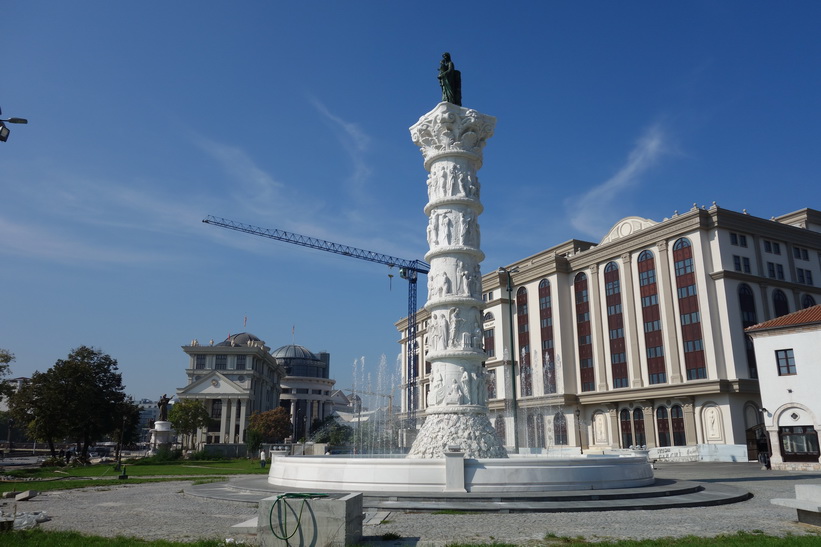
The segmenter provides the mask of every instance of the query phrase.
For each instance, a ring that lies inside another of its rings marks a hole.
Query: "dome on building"
[[[271,354],[285,369],[287,376],[315,377],[320,378],[328,378],[328,362],[315,354],[303,346],[295,345],[285,345],[271,352]],[[327,352],[321,355],[327,356]]]
[[[264,346],[264,342],[254,335],[250,333],[239,333],[241,334],[231,335],[224,341],[215,345],[217,346],[230,347],[245,346],[251,346],[255,345],[255,342],[259,342]]]
[[[278,359],[303,359],[313,361],[320,360],[317,356],[305,347],[298,345],[285,345],[271,352],[274,357]]]

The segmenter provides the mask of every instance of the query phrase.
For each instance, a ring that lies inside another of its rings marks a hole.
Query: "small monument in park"
[[[150,437],[149,448],[151,453],[156,453],[159,448],[171,446],[173,432],[171,422],[168,421],[168,407],[170,400],[165,393],[158,402],[159,414],[158,419],[154,422],[154,426],[150,431]]]

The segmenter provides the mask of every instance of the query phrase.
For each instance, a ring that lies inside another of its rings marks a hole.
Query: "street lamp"
[[[577,429],[577,433],[579,444],[580,454],[583,454],[583,444],[581,434],[581,422],[580,417],[581,413],[580,409],[577,408],[575,412]]]
[[[505,273],[507,277],[506,289],[508,294],[509,327],[510,337],[510,347],[509,352],[511,369],[512,391],[511,397],[512,403],[513,426],[514,453],[518,453],[519,449],[518,434],[517,405],[516,390],[515,341],[513,316],[512,281],[511,274],[519,271],[518,267],[509,268],[499,267],[498,273]]]
[[[6,142],[11,131],[6,127],[4,122],[14,124],[27,124],[28,120],[24,118],[11,117],[7,119],[0,119],[0,142]],[[2,114],[2,110],[0,108],[0,115]]]

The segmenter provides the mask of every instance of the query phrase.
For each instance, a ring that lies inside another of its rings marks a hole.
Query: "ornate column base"
[[[507,451],[501,443],[495,430],[491,424],[485,410],[474,413],[429,413],[411,450],[408,455],[409,458],[437,458],[444,457],[444,453],[456,450],[463,452],[466,458],[507,458]]]

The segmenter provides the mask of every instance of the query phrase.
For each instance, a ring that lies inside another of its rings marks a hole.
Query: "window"
[[[703,343],[700,339],[698,340],[688,340],[684,342],[684,350],[687,354],[689,352],[699,351],[703,351]]]
[[[195,368],[198,369],[205,369],[206,367],[206,356],[204,355],[196,355],[195,358]]]
[[[661,330],[661,325],[660,320],[649,321],[644,323],[644,332],[646,333]]]
[[[578,273],[574,280],[574,290],[577,321],[577,334],[580,375],[579,379],[582,391],[595,391],[595,373],[593,363],[593,350],[591,336],[592,332],[591,328],[588,296],[588,282],[585,273]]]
[[[488,399],[497,399],[496,373],[496,369],[489,371],[487,377],[486,383],[487,391],[487,395]]]
[[[691,313],[681,314],[680,317],[681,325],[687,325],[700,322],[700,312],[693,312]]]
[[[226,370],[227,368],[227,355],[217,355],[215,358],[215,369],[218,370]]]
[[[611,329],[609,332],[609,338],[612,340],[618,339],[620,338],[624,338],[624,329],[622,328],[619,328],[615,329]]]
[[[644,296],[641,300],[642,307],[647,307],[651,306],[658,305],[658,295],[656,294],[652,294],[652,295],[645,297]]]
[[[640,272],[639,277],[640,285],[645,286],[650,284],[654,284],[656,282],[655,273],[655,269],[643,272]]]
[[[768,277],[773,278],[777,277],[776,276],[775,269],[775,264],[772,262],[767,262],[767,265]]]
[[[653,347],[647,347],[647,358],[661,357],[665,356],[664,355],[664,351],[663,346],[657,346]]]
[[[222,401],[223,400],[219,399],[212,400],[211,413],[211,419],[220,419],[222,415]]]
[[[673,444],[676,446],[685,446],[686,444],[684,421],[682,408],[676,404],[670,409],[670,413],[672,425],[673,437]]]
[[[776,289],[773,293],[773,301],[774,307],[775,317],[780,317],[789,313],[789,305],[785,293],[779,289]]]
[[[246,356],[244,355],[237,355],[236,357],[235,368],[237,370],[245,370],[246,368]]]
[[[769,240],[765,240],[763,241],[764,245],[764,248],[765,252],[770,253],[772,253],[772,244]]]
[[[483,331],[484,345],[484,350],[488,358],[492,358],[495,357],[495,329],[488,329]]]
[[[678,298],[680,299],[685,298],[689,296],[695,296],[697,293],[696,285],[692,284],[693,285],[689,285],[682,287],[678,288]]]
[[[751,269],[750,260],[748,257],[742,257],[743,271],[745,273],[751,273]]]
[[[777,279],[781,280],[785,280],[784,273],[784,269],[782,264],[776,264],[776,275]]]
[[[693,264],[692,259],[693,258],[689,257],[675,262],[675,272],[676,276],[684,275],[684,274],[693,272]]]
[[[745,235],[733,233],[730,233],[730,238],[731,244],[736,246],[747,247],[747,239]]]
[[[668,416],[668,412],[666,407],[661,406],[656,409],[656,416],[658,439],[658,446],[662,447],[671,446],[670,437],[670,428]]]
[[[778,365],[778,372],[779,376],[790,375],[796,375],[796,368],[793,351],[792,349],[785,349],[783,350],[775,350],[776,358]]]
[[[527,291],[524,287],[520,287],[517,291],[516,296],[518,332],[518,341],[520,356],[520,388],[522,396],[532,396],[532,365],[530,361],[530,343],[529,324],[528,305],[527,307],[528,295]]]
[[[808,252],[807,248],[793,247],[793,254],[794,258],[798,260],[802,260],[806,261],[809,260]]]
[[[487,297],[488,301],[494,300],[493,299],[493,291],[491,291],[487,293]]]
[[[737,255],[733,255],[734,270],[737,271],[742,271],[741,261],[741,257]]]
[[[817,433],[812,426],[788,426],[779,428],[779,435],[782,455],[785,462],[817,462],[819,458],[819,446]]]
[[[812,295],[806,294],[805,294],[802,299],[802,309],[805,309],[816,305],[816,303],[815,299]]]
[[[633,445],[632,428],[631,418],[629,410],[623,408],[620,412],[620,423],[622,448],[628,448]]]
[[[483,317],[483,321],[486,322],[493,321],[494,319],[494,315],[490,312],[486,312]]]
[[[546,279],[542,279],[538,285],[540,326],[541,345],[543,352],[543,365],[544,385],[545,393],[555,393],[556,391],[554,371],[549,373],[548,367],[553,367],[553,349],[554,345],[553,338],[552,304],[550,283]]]
[[[554,415],[553,423],[554,437],[554,445],[568,445],[567,422],[566,417],[560,412]]]
[[[633,411],[633,419],[635,434],[635,440],[637,446],[646,446],[647,443],[646,440],[644,422],[644,411],[640,408],[635,408]]]
[[[618,304],[612,305],[607,307],[607,314],[610,315],[614,315],[621,314],[622,312],[622,307],[620,303]]]
[[[613,388],[619,388],[628,387],[628,371],[626,355],[626,345],[624,337],[624,321],[621,311],[620,273],[618,266],[615,262],[610,262],[605,266],[604,280],[607,293],[605,297],[608,310],[607,323],[608,321],[609,344],[612,380]],[[611,308],[615,313],[610,313]]]
[[[812,272],[811,270],[799,268],[796,268],[797,276],[799,283],[806,284],[811,286],[813,285]]]

